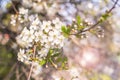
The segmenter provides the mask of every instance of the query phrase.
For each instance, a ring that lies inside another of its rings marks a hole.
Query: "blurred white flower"
[[[10,24],[12,24],[14,27],[16,25],[16,21],[17,17],[15,15],[11,15],[11,19]]]
[[[114,73],[114,69],[113,68],[109,66],[104,66],[106,67],[102,70],[107,74],[112,75]]]
[[[76,77],[77,77],[81,74],[80,73],[76,68],[73,68],[69,69],[69,71],[71,75],[71,76]]]
[[[71,24],[73,19],[74,19],[75,15],[75,14],[77,11],[74,4],[67,3],[65,4],[60,5],[60,9],[58,13],[62,16],[63,16],[64,19],[67,24]]]
[[[97,50],[92,48],[90,48],[83,50],[83,51],[80,61],[79,60],[80,65],[86,68],[91,68],[96,67],[96,66],[99,62],[101,56],[100,55]]]
[[[38,63],[34,62],[33,61],[33,65],[32,76],[33,77],[35,78],[36,77],[42,72],[42,68]]]

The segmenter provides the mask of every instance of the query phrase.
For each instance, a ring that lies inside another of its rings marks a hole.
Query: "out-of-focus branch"
[[[15,63],[10,70],[8,74],[3,80],[10,80],[11,77],[14,73],[15,68],[17,67],[17,63]]]
[[[76,34],[80,34],[80,33],[88,31],[92,29],[98,25],[98,24],[102,22],[99,20],[95,23],[95,24],[90,27],[78,32],[79,33],[74,33]],[[105,14],[107,14],[111,13],[113,9],[114,9],[117,4],[119,0],[117,0],[113,3],[115,4],[107,11],[106,12]]]
[[[117,4],[120,8],[120,4],[118,3]],[[112,2],[115,2],[115,0],[112,0]]]
[[[13,3],[12,1],[12,6],[14,10],[16,13],[17,15],[18,13],[18,12],[14,4]]]

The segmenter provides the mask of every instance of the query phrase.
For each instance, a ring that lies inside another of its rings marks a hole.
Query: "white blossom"
[[[28,55],[25,54],[25,49],[20,49],[19,53],[18,54],[18,60],[27,64],[29,62],[29,58]]]
[[[30,52],[31,48],[33,48],[37,43],[37,46],[40,48],[35,50],[37,50],[35,54],[36,57],[33,57],[39,60],[41,60],[46,57],[50,49],[58,48],[60,49],[64,46],[64,42],[65,38],[62,34],[61,28],[63,24],[57,17],[55,20],[51,21],[45,21],[41,22],[38,17],[38,16],[33,15],[35,16],[30,16],[29,18],[30,24],[29,28],[25,27],[19,36],[17,36],[17,39],[16,37],[18,43],[25,49],[27,49],[27,51],[22,52],[24,51],[20,50],[18,57],[20,61],[25,62],[26,59],[22,56],[20,55],[24,55],[28,57],[28,64],[32,62],[30,62],[31,60],[31,56],[33,56],[33,55],[32,53],[31,55],[27,53]]]
[[[19,7],[19,12],[18,19],[20,22],[21,23],[26,22],[24,21],[28,21],[28,9],[26,9],[22,7],[20,9]]]
[[[16,21],[17,17],[15,15],[11,15],[11,19],[10,24],[14,26],[16,25]]]

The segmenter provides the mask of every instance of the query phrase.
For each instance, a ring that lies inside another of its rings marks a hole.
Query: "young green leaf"
[[[38,63],[42,66],[45,64],[46,64],[46,60],[44,59]]]
[[[80,16],[78,16],[76,17],[77,21],[77,23],[79,26],[82,21]]]
[[[101,16],[99,21],[102,22],[106,20],[111,14],[109,13],[105,13],[107,14],[104,14]]]
[[[61,29],[63,33],[64,36],[67,37],[69,36],[70,32],[70,28],[65,26],[62,26]]]

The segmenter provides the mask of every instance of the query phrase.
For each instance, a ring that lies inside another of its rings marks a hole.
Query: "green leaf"
[[[80,26],[79,25],[78,30],[82,30],[86,27],[84,26]]]
[[[71,33],[70,32],[70,28],[65,26],[62,26],[61,30],[63,30],[61,31],[67,34]]]
[[[109,14],[103,14],[102,17],[106,20],[109,16]]]
[[[53,49],[50,49],[48,53],[47,57],[50,58],[54,51]]]
[[[105,13],[107,14],[104,14],[101,16],[99,21],[102,22],[106,20],[111,14],[109,13]]]
[[[62,26],[61,28],[62,32],[66,32],[66,26]]]
[[[6,8],[10,8],[12,5],[12,3],[10,1],[8,4],[7,2]]]
[[[44,58],[43,60],[38,63],[41,65],[41,66],[45,64],[46,62],[46,60]]]
[[[64,36],[67,37],[69,36],[70,32],[70,28],[65,26],[62,26],[61,29],[63,33]]]
[[[62,61],[62,57],[58,57],[60,58],[56,58],[58,59],[55,61],[60,62]]]
[[[82,21],[81,17],[79,16],[76,17],[77,21],[77,23],[79,26]]]

